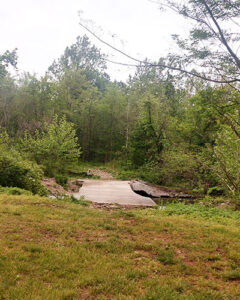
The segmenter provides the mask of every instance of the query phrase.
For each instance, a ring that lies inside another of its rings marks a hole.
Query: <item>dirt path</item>
[[[90,180],[86,179],[88,180],[84,180],[83,185],[80,189],[78,193],[73,193],[73,196],[78,199],[79,199],[83,196],[85,200],[97,203],[106,203],[133,206],[146,206],[151,207],[156,205],[154,201],[150,198],[141,196],[132,191],[129,181],[107,180]]]

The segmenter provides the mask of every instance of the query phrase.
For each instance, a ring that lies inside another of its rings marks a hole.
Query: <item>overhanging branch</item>
[[[179,67],[174,67],[169,65],[158,63],[157,64],[144,61],[138,59],[128,54],[112,45],[101,38],[86,26],[83,23],[79,22],[79,25],[83,28],[103,44],[107,46],[117,52],[138,64],[131,64],[119,62],[112,61],[107,59],[106,61],[107,61],[114,64],[131,67],[142,67],[140,66],[147,67],[155,67],[173,70],[174,71],[176,71],[192,76],[205,80],[209,82],[212,82],[220,84],[227,84],[231,83],[240,82],[240,79],[235,78],[230,80],[223,80],[213,79],[192,71],[188,71]]]

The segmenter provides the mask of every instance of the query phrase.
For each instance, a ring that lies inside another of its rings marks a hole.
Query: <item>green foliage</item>
[[[164,143],[166,136],[166,130],[168,121],[175,108],[175,100],[174,95],[175,91],[173,87],[169,88],[171,82],[168,82],[169,86],[165,86],[162,84],[156,84],[151,81],[152,77],[157,77],[157,72],[153,72],[151,73],[146,70],[146,74],[138,74],[136,77],[132,88],[138,98],[137,106],[138,114],[137,120],[130,135],[129,144],[129,157],[132,161],[134,167],[138,167],[153,161],[161,161],[161,155],[164,148]],[[136,91],[136,93],[134,89],[140,89]],[[141,78],[145,75],[144,79]],[[144,85],[144,89],[141,85]],[[149,75],[150,78],[146,77]]]
[[[54,177],[58,174],[66,175],[69,170],[74,170],[79,158],[81,146],[81,160],[91,162],[106,163],[113,160],[118,162],[118,179],[138,178],[158,184],[197,190],[205,194],[209,191],[213,192],[215,186],[230,191],[238,200],[239,186],[237,151],[236,147],[240,135],[239,122],[239,93],[230,86],[209,86],[201,80],[188,79],[183,81],[160,68],[140,66],[126,84],[121,82],[111,82],[104,72],[106,65],[105,56],[85,37],[78,37],[76,43],[66,48],[64,53],[49,69],[49,74],[39,79],[34,75],[26,73],[17,81],[5,75],[0,81],[0,128],[6,130],[12,139],[2,133],[0,140],[5,150],[13,146],[19,150],[21,156],[36,162],[43,167],[46,176]],[[196,26],[190,32],[191,39],[185,42],[175,35],[176,40],[186,53],[190,54],[181,66],[197,60],[203,63],[210,58],[212,63],[212,52],[197,46],[202,41],[209,42],[212,37],[208,29]],[[195,14],[194,6],[198,12],[204,4],[185,0],[186,6],[181,12],[182,4],[175,7],[175,1],[171,1],[176,10],[187,17]],[[210,5],[215,14],[218,7],[222,7],[228,19],[230,9],[221,4]],[[181,64],[181,55],[168,58],[172,66]],[[220,69],[227,74],[230,69],[224,62]],[[227,58],[215,55],[214,59],[223,62]],[[204,9],[199,19],[204,19],[207,13]],[[74,171],[71,175],[76,176],[83,175]],[[59,177],[59,181],[64,186],[64,179]],[[8,58],[14,63],[14,55]],[[234,62],[228,63],[232,69]],[[159,63],[164,63],[164,59],[160,59]],[[21,145],[17,144],[20,137]]]
[[[1,194],[14,195],[24,195],[29,196],[33,194],[31,192],[20,188],[14,187],[1,187],[0,185],[0,192]]]
[[[183,146],[179,145],[178,144],[178,148],[166,149],[163,154],[163,165],[159,171],[162,179],[162,183],[169,185],[180,182],[187,182],[192,186],[198,184],[198,162],[194,154],[189,151],[184,150]]]
[[[216,142],[216,146],[214,148],[214,154],[216,158],[217,162],[214,169],[216,174],[219,178],[224,186],[226,186],[229,190],[235,197],[239,197],[240,193],[240,139],[238,135],[233,131],[231,127],[224,125],[218,135]],[[239,126],[235,127],[238,132],[240,132]]]
[[[124,161],[119,164],[119,161],[115,161],[111,163],[110,164],[110,169],[107,170],[114,174],[112,175],[118,179],[122,180],[139,179],[149,182],[157,184],[161,184],[161,178],[159,172],[159,168],[155,167],[153,163],[147,163],[138,168],[133,168],[132,165],[126,166],[121,165],[125,163]]]
[[[240,4],[238,0],[228,1],[223,0],[219,1],[203,0],[205,1],[191,0],[178,1],[176,0],[159,0],[160,8],[164,9],[168,8],[184,17],[191,25],[189,34],[187,38],[182,38],[178,35],[172,35],[179,48],[176,54],[170,53],[168,59],[168,64],[186,70],[188,65],[190,71],[195,63],[197,70],[192,71],[192,75],[198,76],[208,81],[219,81],[228,82],[228,80],[238,81],[238,75],[240,67],[240,61],[238,57],[237,51],[240,35],[236,30],[238,25],[237,22],[240,15]]]
[[[73,196],[61,196],[56,198],[58,199],[56,200],[70,203],[72,203],[83,206],[87,207],[91,204],[90,203],[89,201],[85,201],[83,196],[81,197],[79,198],[81,199],[77,199]]]
[[[46,192],[42,185],[41,186],[40,180],[43,174],[40,168],[35,164],[22,158],[19,153],[13,151],[9,152],[2,150],[0,153],[0,185],[4,187],[17,187],[23,189],[28,190],[35,194],[46,195]]]
[[[56,59],[48,69],[48,75],[54,78],[60,78],[65,75],[66,71],[70,70],[76,72],[81,70],[89,81],[100,90],[104,90],[105,87],[109,79],[108,75],[104,71],[106,67],[105,55],[101,53],[101,52],[96,46],[92,45],[88,37],[85,35],[82,37],[78,36],[75,43],[65,49],[64,53],[56,62]]]
[[[83,196],[79,199],[74,198],[76,197],[71,196],[70,199],[71,202],[77,204],[81,205],[86,207],[90,205],[90,202],[89,201],[85,201]]]
[[[2,150],[7,150],[10,146],[11,141],[10,140],[9,136],[5,130],[1,130],[3,131],[0,131],[0,146]]]
[[[214,186],[214,187],[209,188],[207,192],[207,195],[213,196],[217,196],[225,194],[224,193],[224,192],[223,188],[222,188],[218,186]]]
[[[14,51],[10,51],[8,50],[4,52],[6,53],[1,54],[0,57],[0,79],[1,79],[7,75],[7,68],[9,65],[13,65],[11,66],[16,67],[17,63],[17,49],[12,50]]]
[[[64,173],[68,165],[73,163],[77,161],[80,155],[80,151],[77,143],[77,139],[75,135],[74,124],[67,122],[66,117],[59,118],[55,115],[53,122],[49,124],[45,123],[44,127],[44,131],[40,132],[36,130],[34,138],[26,132],[25,136],[22,140],[22,150],[27,152],[30,158],[34,160],[38,163],[44,165],[47,171],[52,170],[54,175],[55,171],[57,171],[60,173]]]
[[[46,191],[40,183],[43,173],[40,167],[36,165],[36,163],[31,162],[28,160],[24,159],[20,153],[14,149],[12,145],[13,143],[6,132],[2,131],[0,134],[0,186],[5,187],[16,187],[16,189],[6,189],[5,191],[10,194],[15,192],[17,194],[25,194],[20,190],[22,189],[30,191],[34,194],[46,195]]]
[[[143,163],[146,163],[148,159],[147,153],[151,148],[151,144],[146,141],[147,136],[146,135],[146,127],[148,127],[140,123],[141,124],[137,124],[133,132],[132,133],[130,144],[131,149],[130,150],[130,158],[134,166],[141,166],[145,164]]]
[[[91,70],[97,70],[97,69],[101,70],[106,68],[104,57],[106,57],[99,52],[101,51],[91,44],[89,38],[85,35],[82,37],[78,36],[75,43],[65,49],[64,53],[56,63],[56,61],[49,67],[49,71],[55,74],[61,72],[59,71],[63,72],[67,69],[72,69],[76,70],[80,69]]]
[[[68,177],[64,175],[55,175],[55,177],[56,183],[62,186],[65,186],[68,182]]]

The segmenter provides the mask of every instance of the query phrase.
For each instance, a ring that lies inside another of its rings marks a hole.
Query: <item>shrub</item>
[[[7,152],[4,148],[0,148],[0,185],[4,187],[16,187],[27,190],[31,191],[33,194],[46,195],[46,191],[41,184],[40,180],[43,174],[40,168],[35,164],[26,160],[24,160],[18,152],[12,150]]]
[[[55,177],[56,183],[64,187],[67,183],[68,181],[68,177],[67,177],[63,175],[56,175]]]
[[[67,121],[65,117],[59,119],[58,116],[55,116],[53,121],[51,124],[45,123],[43,132],[36,131],[33,138],[27,131],[21,145],[22,150],[28,153],[29,158],[44,166],[45,168],[45,172],[48,174],[64,173],[67,166],[77,161],[80,155],[80,150],[78,146],[77,141],[76,133],[74,129],[73,124]]]
[[[216,144],[214,148],[214,155],[216,159],[216,163],[214,167],[214,171],[216,175],[220,180],[223,186],[228,189],[235,198],[239,200],[240,190],[240,141],[239,137],[230,126],[224,125],[219,133],[216,140]],[[240,130],[240,126],[236,124],[236,131],[239,132]],[[235,119],[238,120],[238,114]]]
[[[0,194],[15,195],[27,195],[29,196],[33,194],[31,192],[20,188],[14,187],[0,187]]]
[[[209,188],[207,194],[207,195],[212,196],[220,196],[224,194],[224,192],[223,188],[216,186]]]

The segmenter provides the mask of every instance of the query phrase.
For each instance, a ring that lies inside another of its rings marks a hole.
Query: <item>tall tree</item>
[[[69,47],[66,48],[63,55],[59,59],[54,61],[48,69],[48,75],[54,78],[60,78],[64,75],[65,71],[70,70],[74,71],[83,70],[86,77],[93,85],[97,86],[100,90],[104,89],[107,81],[109,81],[109,77],[105,71],[107,67],[105,59],[106,59],[106,55],[102,54],[100,50],[96,46],[92,45],[88,37],[85,35],[82,37],[78,36],[76,42]]]
[[[14,51],[8,51],[10,50],[5,51],[3,54],[0,54],[0,79],[7,75],[8,72],[7,69],[10,65],[16,68],[17,64],[17,49],[12,50]]]

